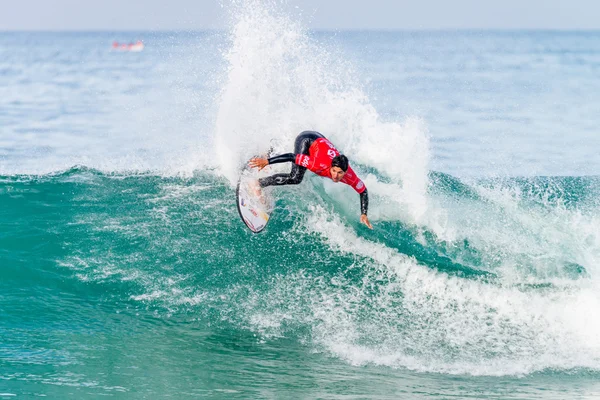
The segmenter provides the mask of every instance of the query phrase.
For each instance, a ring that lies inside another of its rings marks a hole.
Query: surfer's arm
[[[368,209],[369,200],[368,197],[368,192],[366,188],[365,189],[361,194],[360,192],[360,200],[361,214],[366,215],[367,215]]]
[[[347,178],[346,183],[352,186],[359,195],[360,197],[360,201],[361,215],[360,219],[361,223],[365,224],[368,228],[373,229],[367,215],[368,211],[368,206],[369,202],[367,189],[363,182],[358,177],[354,171],[349,167],[347,173]]]
[[[283,154],[272,157],[267,160],[268,164],[274,164],[288,162],[294,162],[296,157],[295,154],[291,153],[285,153],[287,154]]]
[[[371,229],[373,229],[373,228],[367,216],[368,206],[368,193],[366,187],[365,189],[361,194],[360,192],[361,214],[360,221],[364,224]]]
[[[257,168],[261,170],[265,167],[270,164],[282,163],[287,162],[295,162],[295,155],[291,153],[283,154],[270,158],[261,158],[257,157],[250,160],[248,165],[253,168]]]
[[[368,196],[368,192],[366,187],[364,183],[357,175],[350,166],[341,181],[349,185],[360,195],[360,199],[361,215],[366,216],[368,211],[368,202],[369,204]]]
[[[248,165],[253,168],[257,168],[261,170],[268,165],[273,164],[289,162],[295,163],[302,166],[306,167],[311,159],[308,156],[300,154],[298,155],[291,153],[287,153],[268,158],[254,158],[249,161]],[[307,158],[305,162],[301,164],[298,160],[298,157],[302,157]]]
[[[274,157],[267,160],[269,164],[281,163],[286,162],[292,162],[300,166],[305,168],[309,168],[309,166],[314,164],[314,159],[310,156],[305,154],[301,154],[285,153],[287,154],[282,154]]]

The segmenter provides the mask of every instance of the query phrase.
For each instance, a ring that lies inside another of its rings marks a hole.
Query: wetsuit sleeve
[[[270,164],[274,164],[288,162],[294,162],[296,156],[292,153],[285,153],[287,154],[282,154],[268,159],[268,163]]]
[[[352,169],[350,166],[347,171],[347,172],[342,179],[342,182],[352,187],[356,192],[360,194],[367,189],[362,181],[356,174]]]
[[[295,164],[307,168],[314,164],[314,160],[311,156],[303,154],[297,154],[295,157]]]
[[[350,186],[360,195],[361,213],[366,215],[368,210],[368,195],[366,187],[362,181],[356,174],[351,167],[349,167],[342,181]]]
[[[361,214],[365,214],[366,215],[368,211],[368,202],[369,204],[368,196],[368,192],[366,188],[365,189],[360,195]]]

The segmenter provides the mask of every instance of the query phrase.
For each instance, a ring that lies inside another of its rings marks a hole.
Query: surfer
[[[249,162],[249,166],[261,170],[268,165],[286,162],[293,162],[290,174],[277,174],[257,180],[261,188],[276,185],[295,185],[301,182],[307,169],[320,176],[329,178],[335,182],[342,182],[352,187],[360,196],[361,215],[360,221],[372,230],[373,228],[367,216],[368,206],[368,193],[366,187],[349,165],[347,157],[339,152],[329,140],[319,133],[314,131],[304,131],[298,135],[295,141],[294,153],[288,153],[269,158],[252,158]]]

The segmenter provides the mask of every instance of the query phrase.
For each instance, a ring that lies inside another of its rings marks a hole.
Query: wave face
[[[559,397],[566,391],[594,397],[600,368],[600,181],[591,126],[599,99],[593,69],[600,51],[593,39],[579,33],[310,33],[298,21],[298,12],[272,2],[246,1],[230,5],[230,31],[193,34],[154,34],[141,54],[111,53],[96,43],[115,39],[103,34],[22,34],[2,34],[8,61],[0,61],[0,82],[11,88],[0,100],[0,115],[6,123],[0,142],[0,333],[0,383],[0,397],[46,395],[62,398],[105,395],[146,398],[167,395],[331,398],[349,396],[396,397],[399,392],[428,397],[496,397],[511,394],[522,398]],[[358,224],[359,198],[350,188],[308,174],[301,186],[275,188],[276,207],[266,231],[252,235],[238,218],[234,188],[240,168],[248,158],[272,148],[277,153],[289,152],[295,135],[304,129],[321,131],[345,153],[369,189],[373,232]],[[546,117],[539,103],[558,108],[555,97],[587,98],[587,107]],[[557,154],[567,129],[578,138],[565,154]],[[532,84],[516,94],[506,83],[516,76]],[[550,93],[538,79],[552,78],[557,92]],[[542,60],[556,69],[538,74]],[[523,140],[519,125],[533,134]]]
[[[597,339],[600,327],[592,311],[598,304],[596,271],[600,252],[597,200],[600,188],[598,178],[542,178],[464,183],[445,174],[431,174],[430,204],[446,214],[443,225],[418,225],[391,218],[377,218],[376,230],[367,232],[358,224],[355,210],[350,211],[316,179],[309,179],[303,188],[287,188],[280,190],[275,214],[264,236],[249,233],[239,219],[228,180],[205,172],[191,178],[167,178],[151,175],[107,175],[93,170],[76,169],[60,174],[36,178],[4,177],[1,186],[4,231],[12,232],[1,240],[10,277],[26,285],[45,287],[45,274],[60,274],[93,285],[85,290],[97,291],[97,284],[117,300],[146,305],[163,313],[192,313],[198,324],[254,333],[263,340],[292,339],[315,351],[335,356],[353,365],[376,364],[419,371],[479,375],[518,375],[547,370],[600,369]],[[374,209],[383,208],[385,199],[374,190]],[[33,216],[31,225],[21,222]]]

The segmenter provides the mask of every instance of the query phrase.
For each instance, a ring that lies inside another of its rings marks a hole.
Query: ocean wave
[[[548,188],[547,195],[530,180],[472,183],[435,173],[428,191],[433,216],[447,212],[445,229],[436,233],[427,217],[421,226],[410,220],[374,220],[375,231],[365,230],[358,222],[358,204],[353,192],[330,192],[319,179],[309,179],[300,187],[280,189],[273,218],[265,234],[253,235],[244,228],[235,209],[233,189],[219,174],[198,172],[193,178],[164,177],[148,174],[107,174],[79,166],[59,173],[42,176],[2,178],[0,186],[4,228],[10,227],[11,239],[2,239],[4,252],[42,251],[46,259],[54,259],[52,270],[107,292],[125,302],[150,308],[165,318],[175,313],[193,313],[206,324],[253,332],[263,338],[291,337],[314,350],[330,354],[357,365],[368,364],[456,374],[488,375],[525,374],[547,370],[600,369],[596,340],[599,325],[588,311],[597,308],[598,210],[590,200],[597,191],[598,178],[539,178]],[[374,190],[372,210],[389,206]],[[19,224],[28,217],[30,226]],[[451,214],[461,210],[460,219]]]

